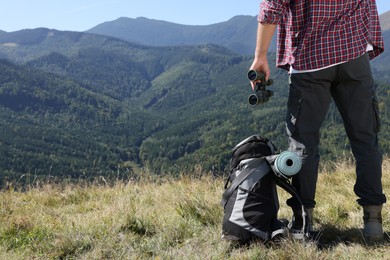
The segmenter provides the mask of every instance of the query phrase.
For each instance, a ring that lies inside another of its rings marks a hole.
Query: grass
[[[213,178],[204,173],[198,178],[183,177],[178,180],[162,179],[158,180],[142,179],[136,182],[119,182],[114,185],[52,185],[48,184],[21,192],[10,190],[0,192],[0,259],[390,259],[390,241],[367,245],[361,234],[362,220],[362,210],[356,203],[353,191],[354,177],[354,168],[350,162],[344,161],[324,168],[320,174],[317,192],[317,206],[315,210],[315,228],[322,229],[321,244],[305,244],[286,239],[277,244],[265,245],[259,242],[245,247],[239,247],[220,239],[223,211],[219,203],[223,189],[223,179]],[[390,160],[386,159],[383,166],[384,174],[383,178],[385,194],[390,195]],[[289,196],[280,190],[281,209],[279,214],[281,218],[290,218],[290,209],[283,203]],[[385,204],[383,214],[384,228],[388,235],[390,229],[390,212],[389,205]]]

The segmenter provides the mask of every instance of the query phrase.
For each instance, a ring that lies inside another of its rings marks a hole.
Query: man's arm
[[[268,50],[277,26],[276,24],[272,24],[258,23],[256,46],[254,60],[250,68],[257,71],[265,73],[267,81],[270,77],[270,72],[269,65],[267,57]],[[252,89],[254,89],[255,82],[251,82],[252,86]]]

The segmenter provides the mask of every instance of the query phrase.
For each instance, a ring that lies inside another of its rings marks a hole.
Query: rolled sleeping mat
[[[302,162],[300,157],[295,153],[290,151],[284,151],[278,155],[274,162],[272,166],[272,168],[275,173],[275,174],[280,175],[286,178],[290,178],[291,177],[299,172],[302,166]]]

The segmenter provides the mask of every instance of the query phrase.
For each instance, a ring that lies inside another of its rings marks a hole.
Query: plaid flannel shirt
[[[282,68],[289,69],[291,65],[297,70],[309,70],[323,68],[332,65],[348,61],[359,57],[365,53],[368,44],[372,44],[373,50],[369,51],[369,55],[371,59],[377,56],[384,51],[384,45],[379,20],[376,4],[375,0],[263,0],[260,5],[260,10],[258,16],[259,23],[274,24],[278,24],[277,57],[277,66]]]

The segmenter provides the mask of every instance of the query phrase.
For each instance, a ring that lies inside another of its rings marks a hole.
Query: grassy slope
[[[266,247],[260,243],[244,248],[235,247],[220,239],[222,212],[219,202],[223,187],[223,180],[201,175],[203,171],[194,172],[192,176],[176,180],[153,180],[143,176],[139,182],[118,183],[111,188],[103,183],[82,186],[60,185],[53,186],[48,183],[40,187],[31,187],[27,192],[4,191],[0,193],[0,259],[190,259],[390,259],[390,241],[375,245],[367,245],[361,236],[362,216],[361,210],[356,204],[353,192],[354,172],[350,163],[342,162],[323,169],[319,181],[316,213],[315,215],[316,227],[323,229],[322,242],[327,243],[321,249],[313,244],[305,245],[288,240],[282,242],[281,246]],[[384,189],[388,196],[390,192],[390,158],[384,161]],[[280,191],[281,201],[280,217],[288,218],[290,213],[284,203],[288,195]],[[383,216],[385,230],[388,234],[390,230],[390,204],[386,204]]]

